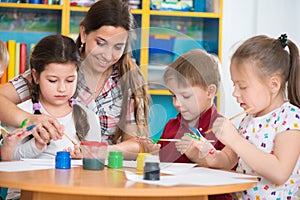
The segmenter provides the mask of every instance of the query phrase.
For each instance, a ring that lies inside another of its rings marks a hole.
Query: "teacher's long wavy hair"
[[[135,22],[134,18],[130,11],[128,4],[128,1],[123,0],[99,0],[90,8],[80,25],[84,27],[87,34],[98,29],[103,26],[108,25],[106,26],[122,27],[127,30],[129,35],[123,55],[116,64],[119,68],[120,78],[120,82],[123,98],[122,109],[120,117],[119,125],[112,140],[112,143],[116,144],[118,140],[122,140],[122,136],[125,130],[124,129],[127,117],[128,100],[133,97],[134,101],[134,112],[136,123],[140,129],[139,131],[144,135],[148,135],[148,118],[150,97],[148,91],[147,85],[136,63],[133,61],[131,53],[131,46],[136,36],[134,32]],[[85,46],[81,43],[80,33],[76,43],[77,47],[83,52],[85,51]],[[130,95],[128,91],[132,91]]]

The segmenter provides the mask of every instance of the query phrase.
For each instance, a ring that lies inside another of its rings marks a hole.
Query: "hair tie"
[[[74,98],[70,98],[69,100],[69,104],[72,108],[76,103],[76,100]]]
[[[285,34],[280,34],[282,35],[278,38],[281,43],[284,49],[288,44],[287,35]]]
[[[39,103],[34,103],[33,106],[33,110],[36,111],[41,109],[41,107]]]

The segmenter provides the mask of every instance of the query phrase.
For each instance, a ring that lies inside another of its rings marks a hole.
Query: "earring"
[[[84,43],[82,43],[80,47],[81,48],[85,47],[84,46]]]

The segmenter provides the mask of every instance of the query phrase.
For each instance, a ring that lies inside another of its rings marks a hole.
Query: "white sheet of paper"
[[[139,175],[132,172],[126,171],[125,172],[127,179],[131,181],[147,183],[148,184],[155,184],[163,186],[187,185],[198,185],[205,186],[222,185],[226,185],[242,183],[254,182],[256,181],[248,178],[255,178],[254,176],[239,174],[232,172],[230,172],[219,170],[197,167],[179,174],[166,176],[160,176],[160,181],[155,181],[143,180],[143,175]]]
[[[11,172],[25,171],[36,170],[50,169],[55,168],[55,160],[53,159],[23,159],[20,161],[16,161],[0,162],[0,171]],[[82,160],[71,160],[71,167],[77,167],[82,165]]]
[[[160,165],[160,169],[161,173],[172,174],[178,174],[183,173],[187,170],[189,170],[197,165],[193,163],[169,163],[161,162]],[[123,167],[134,168],[136,168],[137,163],[135,162],[137,161],[130,161],[124,160],[123,163]]]

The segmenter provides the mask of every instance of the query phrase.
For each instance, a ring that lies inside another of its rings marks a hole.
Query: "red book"
[[[25,43],[21,43],[20,46],[20,68],[19,73],[21,74],[25,72],[26,70],[26,63],[27,51],[26,53],[27,49],[27,44]]]

